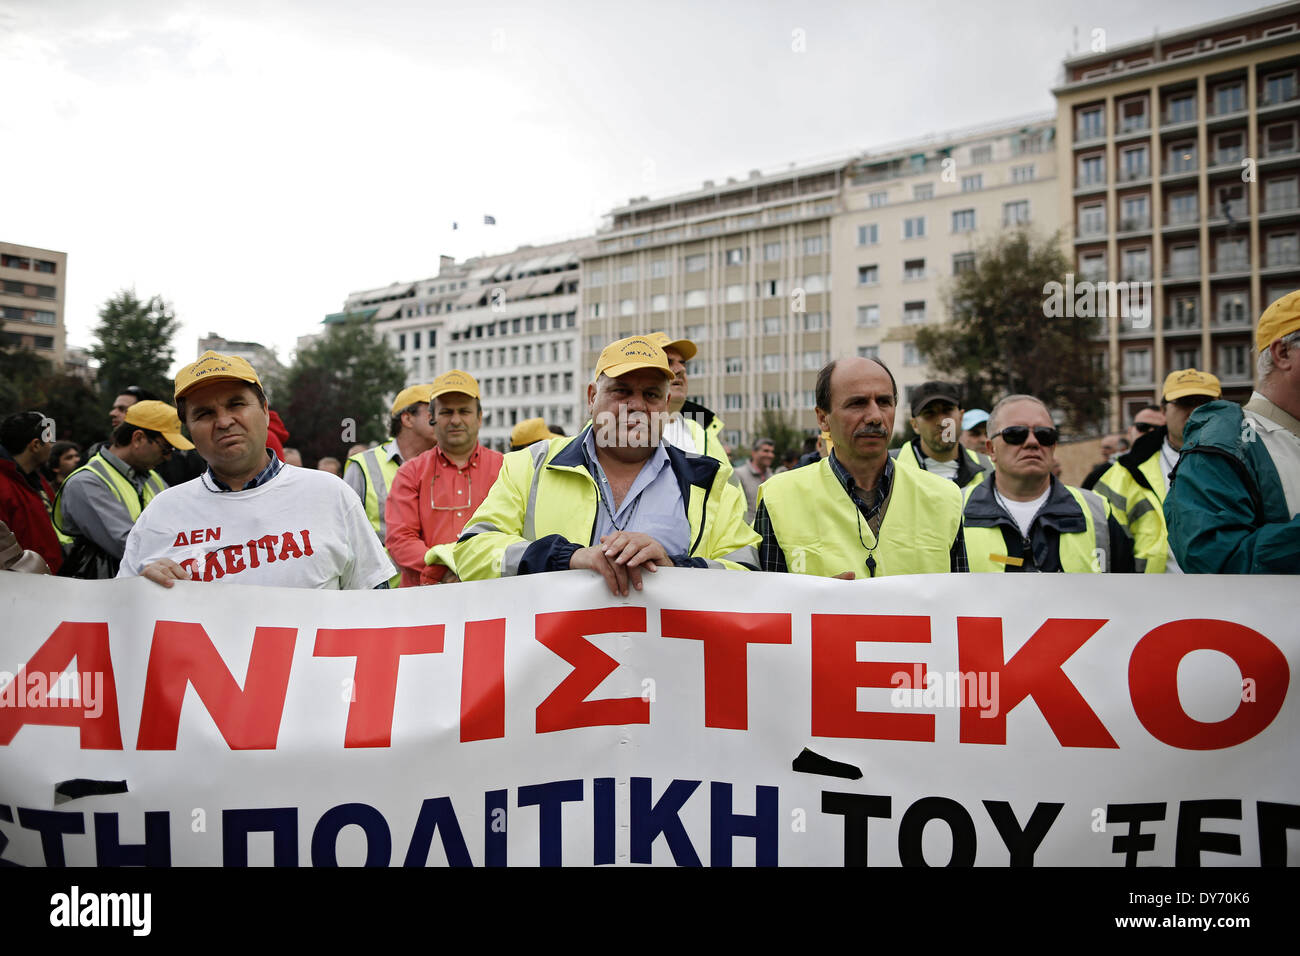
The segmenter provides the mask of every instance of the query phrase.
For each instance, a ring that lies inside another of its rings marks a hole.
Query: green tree
[[[139,299],[133,290],[124,289],[109,298],[99,312],[100,323],[93,332],[97,340],[88,352],[99,361],[98,382],[105,408],[123,388],[133,385],[149,390],[170,402],[174,382],[168,374],[174,358],[172,340],[180,324],[170,306],[157,294],[146,301]]]
[[[795,426],[789,417],[778,410],[768,409],[763,411],[753,432],[749,448],[751,449],[760,438],[770,438],[774,443],[778,465],[783,454],[789,450],[800,451],[804,437],[803,430]]]
[[[1005,394],[1028,393],[1063,411],[1071,428],[1087,431],[1096,426],[1104,411],[1108,383],[1093,358],[1098,348],[1092,337],[1097,327],[1095,319],[1048,315],[1046,287],[1051,282],[1063,283],[1070,264],[1056,237],[1041,240],[1028,230],[1022,229],[997,235],[976,249],[974,267],[955,276],[943,291],[949,318],[946,325],[918,330],[917,348],[937,371],[959,379],[966,392],[966,407],[988,407]]]
[[[363,320],[350,316],[345,322],[331,325],[321,339],[298,351],[291,366],[272,384],[271,399],[288,427],[292,446],[299,449],[306,464],[327,456],[342,458],[350,444],[382,440],[387,436],[390,409],[384,399],[405,386],[406,369],[394,349]]]
[[[49,361],[28,349],[0,349],[0,418],[20,410],[40,411],[55,421],[56,440],[72,440],[84,446],[105,437],[108,421],[94,390],[77,376],[57,371]]]

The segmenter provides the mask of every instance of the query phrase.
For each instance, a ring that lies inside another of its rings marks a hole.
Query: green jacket
[[[1300,516],[1290,515],[1277,469],[1263,444],[1246,421],[1241,406],[1219,399],[1194,410],[1185,427],[1182,455],[1174,471],[1164,505],[1171,547],[1180,567],[1188,573],[1300,574]]]

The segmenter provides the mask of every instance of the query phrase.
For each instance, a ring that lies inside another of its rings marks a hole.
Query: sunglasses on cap
[[[1018,425],[1007,427],[989,436],[990,439],[1001,436],[1006,443],[1012,445],[1023,445],[1027,440],[1031,430],[1029,426]],[[1059,436],[1059,431],[1056,427],[1040,426],[1034,426],[1032,430],[1036,441],[1043,446],[1051,446],[1057,443]]]

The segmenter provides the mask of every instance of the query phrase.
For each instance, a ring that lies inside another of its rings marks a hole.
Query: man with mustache
[[[831,453],[815,464],[774,476],[761,486],[754,528],[761,535],[760,558],[763,570],[802,573],[847,579],[892,575],[967,571],[961,519],[961,493],[954,482],[922,470],[897,467],[888,453],[897,405],[897,386],[890,370],[879,360],[857,357],[833,361],[820,371],[816,385],[816,412],[820,427],[830,435]]]
[[[1096,493],[1064,485],[1053,475],[1054,449],[1059,436],[1047,407],[1038,399],[1028,395],[1010,395],[995,405],[990,415],[986,447],[995,471],[987,480],[966,490],[965,533],[970,569],[974,572],[1059,572],[1074,573],[1133,572],[1135,568],[1131,540],[1111,512],[1108,502]]]
[[[663,349],[647,336],[634,336],[611,343],[601,353],[588,393],[591,422],[577,436],[547,439],[506,455],[498,480],[465,529],[453,551],[456,571],[464,581],[559,570],[583,570],[601,575],[614,595],[642,589],[644,574],[666,567],[755,569],[757,536],[744,522],[745,504],[742,490],[726,481],[730,473],[712,456],[688,454],[660,439],[674,377]]]

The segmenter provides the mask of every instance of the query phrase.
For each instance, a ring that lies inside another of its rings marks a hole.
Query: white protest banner
[[[644,591],[620,600],[585,571],[390,592],[321,592],[182,582],[169,591],[144,580],[84,582],[3,573],[0,587],[0,860],[24,864],[369,865],[704,864],[1249,865],[1300,861],[1300,705],[1290,677],[1300,659],[1294,600],[1285,579],[1194,576],[942,575],[841,582],[794,575],[667,569],[648,576]]]

